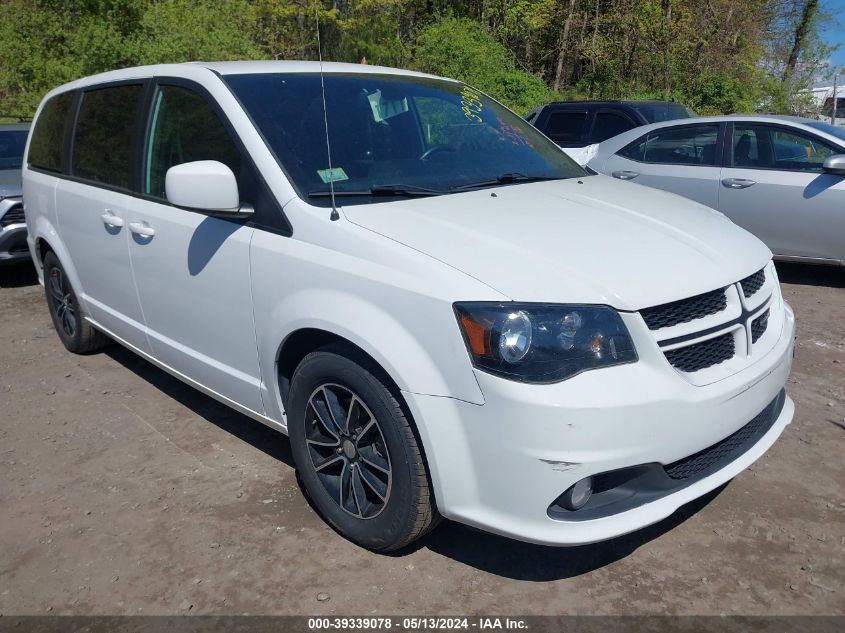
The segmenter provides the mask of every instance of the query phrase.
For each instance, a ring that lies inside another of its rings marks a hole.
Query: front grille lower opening
[[[25,223],[25,217],[24,210],[22,205],[17,205],[8,210],[0,219],[0,226],[5,227],[15,224],[20,224]]]
[[[579,521],[597,519],[617,514],[646,504],[676,492],[714,474],[732,463],[758,443],[770,430],[778,420],[786,400],[785,391],[781,390],[765,409],[732,434],[702,450],[667,465],[656,462],[644,463],[592,475],[592,494],[586,503],[577,510],[571,510],[561,505],[559,497],[548,506],[547,513],[550,518],[562,521]]]
[[[708,472],[717,470],[733,460],[745,451],[769,430],[779,414],[785,399],[782,392],[759,414],[737,431],[719,442],[699,452],[672,463],[664,466],[665,473],[673,480],[684,480],[700,477]]]

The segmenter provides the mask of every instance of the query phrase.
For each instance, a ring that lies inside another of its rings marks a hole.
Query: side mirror
[[[241,205],[236,178],[230,168],[221,162],[209,160],[179,164],[168,169],[165,178],[165,189],[167,200],[174,205],[220,217],[243,216],[253,213],[249,205]]]
[[[823,164],[823,172],[826,173],[845,176],[845,154],[838,154],[827,157]]]

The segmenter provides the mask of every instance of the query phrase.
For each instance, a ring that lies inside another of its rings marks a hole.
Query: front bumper
[[[0,265],[16,263],[30,260],[30,254],[27,239],[27,228],[26,224],[13,224],[5,228],[0,228]]]
[[[788,395],[766,431],[747,450],[715,472],[681,488],[630,509],[587,520],[567,520],[549,515],[549,507],[565,490],[584,477],[644,464],[671,464],[722,441],[746,425],[779,396],[790,372],[793,352],[794,319],[791,309],[783,302],[780,334],[766,354],[739,372],[707,385],[694,385],[660,363],[643,362],[591,371],[554,385],[528,385],[500,379],[481,372],[475,373],[486,400],[481,406],[448,398],[404,393],[419,427],[431,470],[439,510],[445,517],[516,539],[546,545],[574,545],[606,540],[644,527],[670,516],[681,506],[724,484],[748,467],[772,445],[793,417],[794,405]]]

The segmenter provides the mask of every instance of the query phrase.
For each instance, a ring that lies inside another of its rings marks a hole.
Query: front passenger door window
[[[154,100],[151,127],[147,150],[147,161],[144,172],[144,193],[159,198],[165,198],[165,179],[167,171],[170,167],[184,163],[203,160],[215,160],[227,165],[238,178],[241,172],[241,154],[212,107],[197,92],[178,86],[161,86]]]
[[[760,124],[739,121],[733,124],[730,161],[722,171],[718,208],[735,222],[765,242],[775,255],[837,260],[843,257],[843,210],[845,206],[845,183],[842,178],[822,172],[824,160],[837,152],[833,147],[801,129],[771,124]]]
[[[778,129],[773,129],[771,133],[771,140],[774,153],[774,168],[777,169],[821,172],[824,161],[836,152],[832,147],[812,137],[796,132]]]
[[[738,168],[767,169],[786,171],[798,171],[821,172],[825,159],[837,152],[832,147],[816,138],[803,134],[799,131],[760,125],[738,125],[734,128],[731,165]]]

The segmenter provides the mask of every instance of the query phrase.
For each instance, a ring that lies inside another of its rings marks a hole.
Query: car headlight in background
[[[634,362],[638,358],[629,334],[619,314],[611,308],[604,306],[472,302],[455,304],[456,315],[473,363],[477,368],[499,376],[523,382],[540,383],[558,382],[587,370]]]

